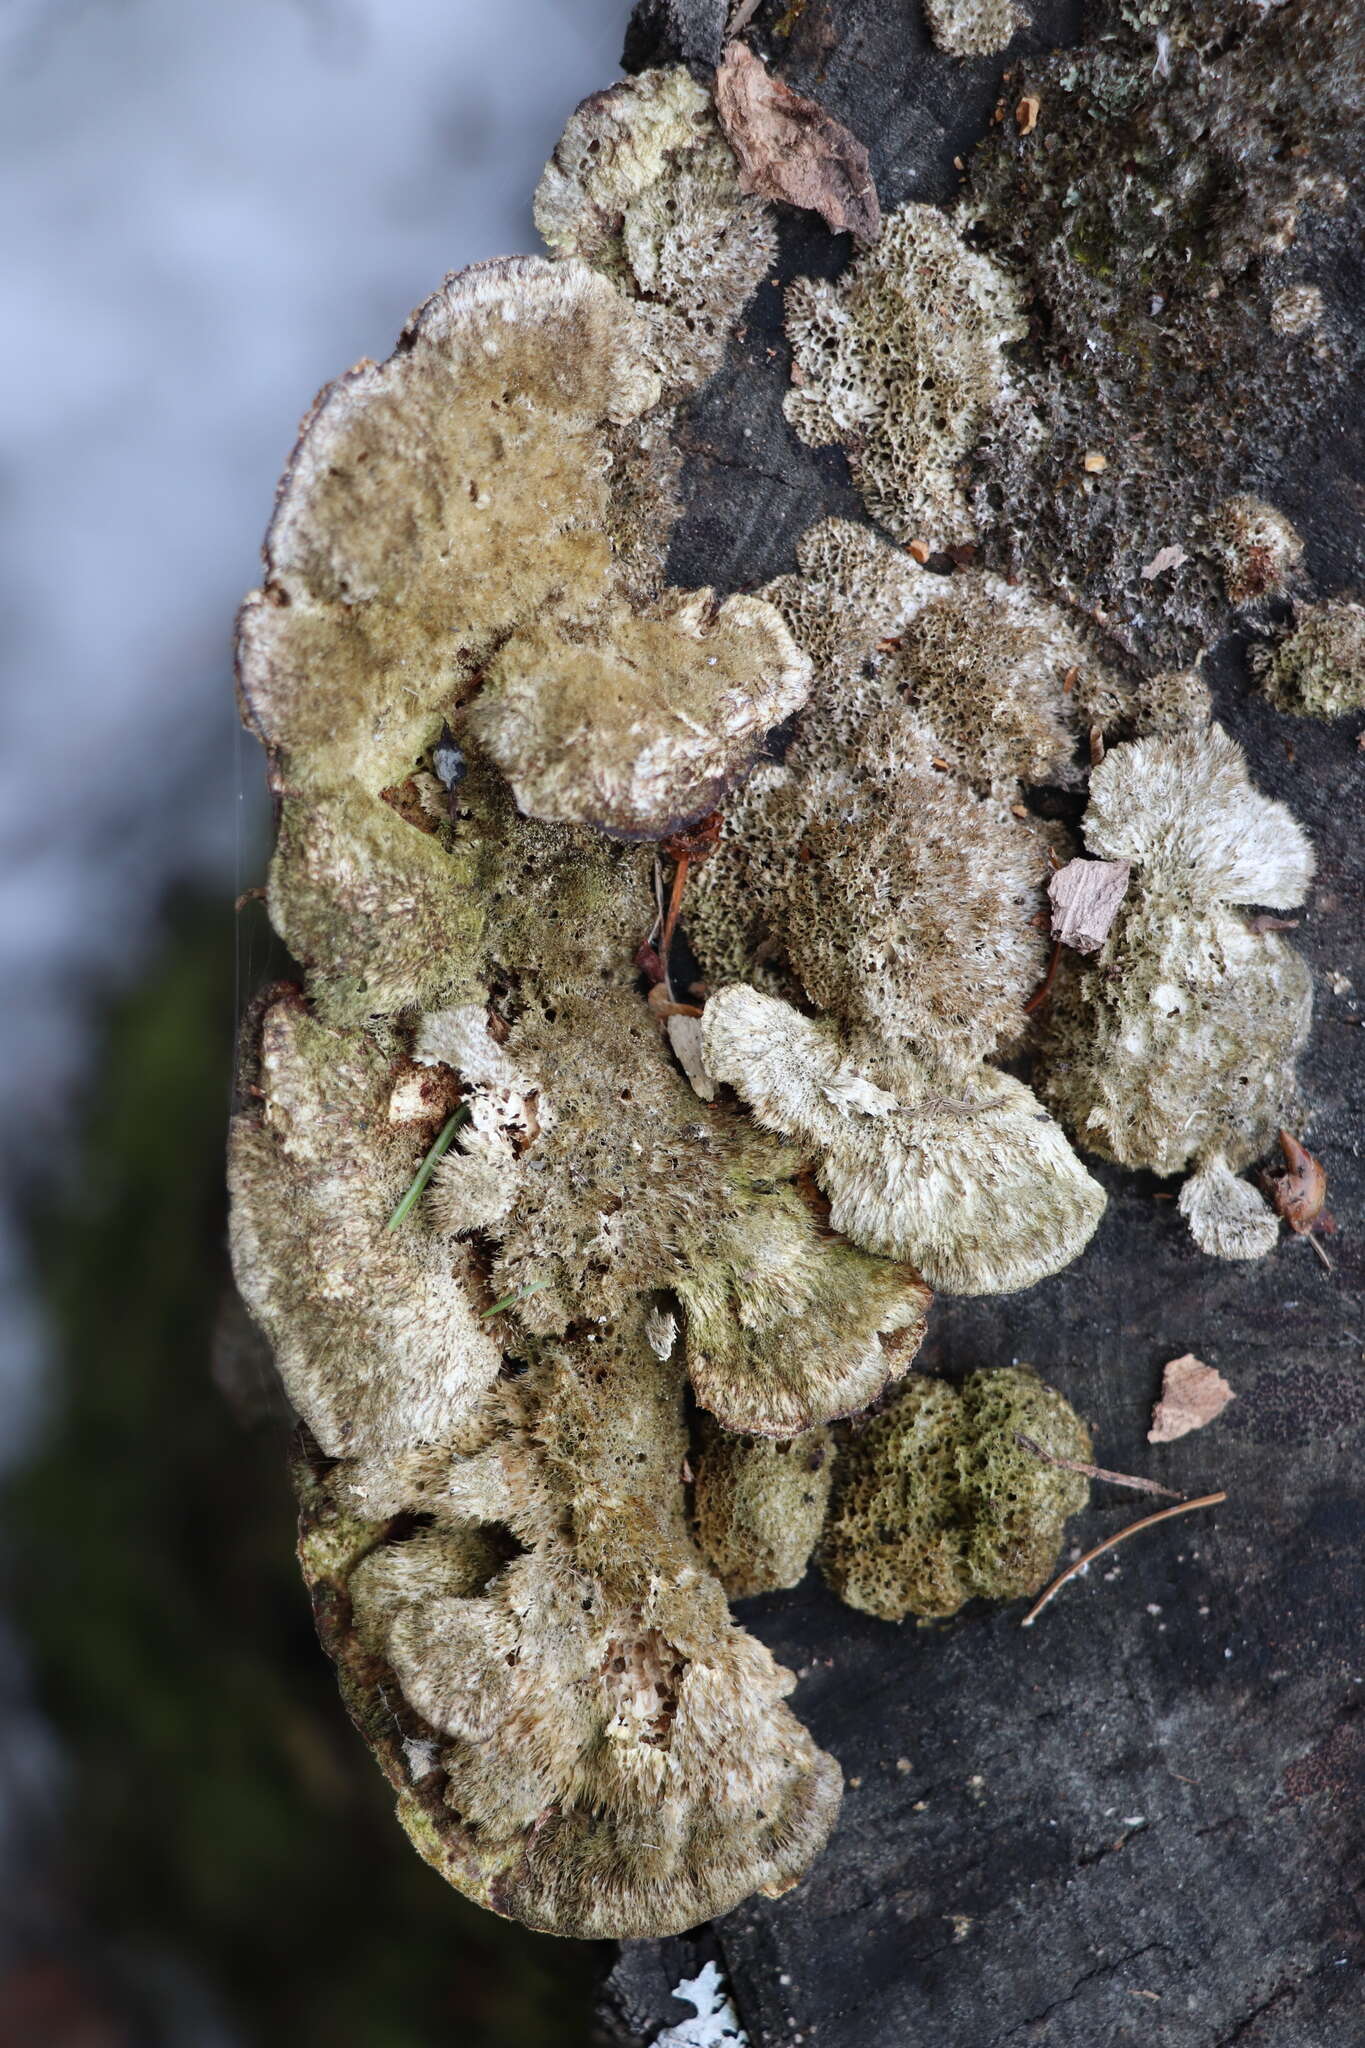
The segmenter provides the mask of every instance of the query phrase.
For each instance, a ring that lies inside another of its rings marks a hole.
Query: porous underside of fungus
[[[1348,599],[1334,599],[1297,606],[1291,628],[1277,642],[1252,648],[1251,663],[1264,691],[1279,709],[1298,715],[1332,719],[1365,708],[1365,606]]]
[[[1257,928],[1239,906],[1289,910],[1303,903],[1313,871],[1312,848],[1286,807],[1254,791],[1237,743],[1216,725],[1117,745],[1092,775],[1084,831],[1090,853],[1134,864],[1128,894],[1101,952],[1060,978],[1039,1077],[1042,1094],[1082,1144],[1123,1164],[1169,1174],[1194,1168],[1180,1205],[1200,1245],[1219,1256],[1255,1257],[1274,1244],[1275,1224],[1258,1195],[1235,1174],[1264,1152],[1293,1113],[1297,1094],[1294,1064],[1306,1041],[1311,1012],[1311,979],[1304,961],[1278,931]]]
[[[740,1436],[723,1430],[704,1417],[694,1456],[693,1514],[699,1544],[732,1599],[793,1587],[801,1581],[823,1526],[833,1475],[833,1438],[826,1428],[784,1440]]]
[[[833,1501],[819,1559],[829,1583],[845,1602],[885,1620],[952,1615],[972,1596],[1006,1600],[1037,1592],[1055,1566],[1066,1518],[1087,1505],[1087,1478],[1039,1456],[1018,1441],[1021,1433],[1055,1458],[1090,1460],[1090,1432],[1063,1397],[1025,1369],[1011,1367],[975,1372],[958,1391],[942,1381],[912,1374],[893,1404],[868,1423],[839,1453]]]
[[[975,56],[994,53],[1004,49],[1017,31],[1028,22],[1028,14],[1012,0],[926,0],[925,14],[933,40],[937,47],[950,55]]]
[[[879,242],[861,255],[838,283],[801,278],[787,289],[787,326],[793,352],[793,387],[785,402],[786,414],[802,439],[814,445],[841,441],[869,510],[901,541],[920,540],[932,548],[971,540],[975,528],[955,473],[1008,382],[1003,348],[1026,331],[1011,281],[987,258],[969,248],[937,208],[909,202],[887,216]]]

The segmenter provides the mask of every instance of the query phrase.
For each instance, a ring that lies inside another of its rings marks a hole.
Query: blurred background
[[[0,673],[0,1495],[0,2048],[265,2043],[486,2048],[587,2042],[595,1956],[589,1947],[530,1936],[466,1905],[418,1861],[393,1821],[387,1792],[344,1717],[296,1576],[280,1402],[226,1283],[222,1165],[236,1017],[272,962],[263,910],[233,900],[262,879],[269,832],[258,757],[236,726],[231,684],[232,614],[253,580],[274,482],[316,388],[362,355],[385,356],[407,314],[452,267],[536,246],[529,203],[541,167],[574,103],[616,76],[628,0],[0,0]]]

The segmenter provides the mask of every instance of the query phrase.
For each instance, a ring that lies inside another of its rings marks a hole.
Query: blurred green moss
[[[246,2039],[264,2044],[363,2043],[366,2048],[563,2048],[588,2041],[594,1950],[530,1934],[466,1904],[416,1858],[393,1818],[390,1798],[343,1713],[294,1562],[295,1516],[286,1476],[287,1421],[240,1320],[228,1315],[213,1377],[215,1327],[227,1294],[223,1168],[234,1024],[233,938],[219,907],[191,902],[174,910],[159,960],[112,1016],[68,1181],[34,1219],[34,1258],[51,1322],[60,1378],[57,1404],[40,1453],[10,1487],[5,1508],[13,1551],[23,1560],[16,1615],[34,1660],[40,1697],[67,1754],[66,1838],[59,1877],[82,1921],[126,1968],[169,1958],[193,1971]]]

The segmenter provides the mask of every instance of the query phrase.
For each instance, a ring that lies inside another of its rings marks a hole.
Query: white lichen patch
[[[1276,333],[1290,337],[1297,337],[1310,332],[1320,325],[1324,310],[1323,294],[1318,286],[1302,284],[1286,287],[1276,294],[1270,306],[1270,325]]]
[[[1029,18],[1027,12],[1011,0],[926,0],[925,13],[934,44],[948,55],[967,56],[993,54],[1005,49],[1018,30],[1026,25]]]
[[[1333,718],[1365,708],[1365,607],[1352,599],[1339,598],[1297,606],[1290,630],[1275,643],[1253,648],[1250,661],[1263,689],[1279,709],[1296,715]]]
[[[730,329],[773,261],[776,243],[772,209],[741,191],[738,167],[717,119],[710,94],[681,66],[648,71],[587,99],[572,116],[543,175],[535,200],[535,225],[554,253],[582,257],[642,302],[649,354],[671,392],[698,385],[716,369]]]
[[[1276,1232],[1253,1188],[1235,1178],[1293,1117],[1296,1059],[1307,1038],[1312,982],[1304,963],[1277,931],[1256,929],[1236,905],[1260,904],[1282,911],[1302,904],[1313,872],[1312,848],[1286,807],[1254,791],[1239,748],[1219,727],[1141,740],[1113,748],[1093,775],[1084,831],[1091,853],[1132,862],[1133,876],[1123,908],[1094,964],[1063,979],[1056,994],[1042,1072],[1042,1091],[1081,1143],[1124,1164],[1167,1174],[1197,1168],[1180,1205],[1202,1246],[1220,1256],[1253,1257],[1270,1248]]]
[[[936,1287],[956,1293],[1008,1292],[1030,1285],[1076,1258],[1098,1223],[1106,1200],[1028,1087],[988,1067],[948,1084],[908,1054],[888,1052],[865,1040],[847,1046],[834,1029],[757,990],[734,984],[709,998],[704,1015],[704,1045],[709,1072],[736,1089],[763,1125],[798,1139],[815,1153],[817,1181],[831,1202],[831,1224],[863,1248],[912,1263]]]
[[[869,510],[897,538],[936,547],[973,538],[973,522],[955,471],[971,450],[989,413],[1007,395],[1006,347],[1026,331],[1012,283],[988,258],[969,249],[941,210],[909,202],[887,217],[879,243],[861,254],[838,284],[800,278],[787,291],[787,329],[793,351],[793,388],[785,400],[786,414],[802,439],[813,445],[842,442]]]

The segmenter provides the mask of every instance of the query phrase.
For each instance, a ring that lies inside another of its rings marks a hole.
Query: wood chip
[[[1107,469],[1107,457],[1100,451],[1088,451],[1083,458],[1083,469],[1090,474],[1099,474]]]
[[[1015,119],[1019,134],[1025,136],[1031,134],[1036,126],[1041,104],[1040,98],[1036,95],[1028,94],[1021,97],[1015,108]]]
[[[1184,564],[1190,558],[1185,550],[1178,545],[1173,544],[1160,549],[1157,553],[1140,571],[1141,579],[1151,581],[1167,570],[1173,570]]]
[[[1147,1441],[1154,1443],[1173,1441],[1211,1422],[1235,1396],[1233,1389],[1217,1371],[1189,1353],[1167,1363],[1164,1369],[1162,1395],[1154,1410]]]
[[[1128,887],[1131,864],[1127,861],[1108,861],[1073,858],[1053,875],[1047,887],[1052,909],[1052,936],[1078,952],[1094,953],[1103,945]]]
[[[741,42],[729,43],[716,76],[716,106],[722,125],[739,161],[742,190],[820,213],[833,232],[850,231],[865,242],[876,241],[881,229],[880,207],[865,146],[816,102],[798,94],[768,72],[761,59]]]
[[[687,1014],[678,1006],[667,1018],[665,1027],[673,1051],[698,1097],[707,1102],[715,1100],[717,1083],[706,1071],[702,1055],[701,1021],[697,1015]]]

